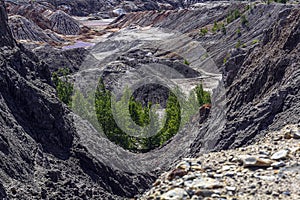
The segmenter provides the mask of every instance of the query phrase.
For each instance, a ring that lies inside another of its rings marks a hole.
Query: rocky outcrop
[[[287,123],[299,123],[300,109],[299,111],[300,85],[299,69],[297,66],[300,61],[297,57],[299,50],[299,41],[294,36],[298,34],[300,26],[298,22],[300,14],[298,9],[288,9],[280,11],[274,27],[268,29],[262,39],[263,43],[258,46],[248,50],[245,57],[242,61],[236,59],[240,54],[238,53],[229,60],[224,69],[225,77],[229,75],[234,77],[232,81],[225,82],[227,86],[227,97],[230,103],[228,105],[228,120],[232,122],[227,124],[219,143],[218,148],[237,147],[248,143],[263,130],[272,129],[278,129]],[[234,71],[229,70],[231,63],[237,67]],[[290,49],[287,50],[283,49],[293,43]],[[236,95],[238,91],[240,95]]]
[[[31,21],[21,16],[15,15],[9,17],[9,25],[15,39],[18,40],[38,41],[42,42],[55,43],[60,43],[64,41],[64,40],[54,33],[49,30],[48,32],[45,31]]]
[[[3,2],[1,2],[0,7],[0,12],[1,20],[3,20],[3,21],[0,25],[1,33],[0,31],[1,45],[0,47],[7,46],[11,46],[15,45],[15,41],[9,36],[11,36],[11,32],[8,26],[7,27],[7,23],[4,23],[5,20],[6,22],[8,19],[8,18],[7,14],[5,10],[5,7]]]
[[[73,15],[83,16],[84,15],[88,15],[92,13],[96,13],[100,12],[111,13],[116,8],[122,9],[127,12],[131,12],[151,10],[156,10],[175,9],[187,7],[194,4],[200,2],[204,2],[201,0],[188,0],[190,1],[182,0],[150,0],[144,1],[140,0],[128,1],[115,0],[111,1],[99,0],[83,0],[85,1],[73,0],[60,1],[58,0],[48,0],[46,1],[58,8],[63,9]]]
[[[56,32],[65,35],[75,35],[79,34],[80,30],[80,27],[78,22],[74,19],[62,11],[57,11],[55,12],[49,16],[49,19],[51,23],[51,29]]]
[[[8,2],[10,18],[9,23],[14,35],[15,39],[19,40],[24,39],[31,41],[38,41],[47,42],[51,44],[63,43],[64,41],[60,35],[59,37],[56,33],[63,35],[76,35],[81,33],[81,29],[79,23],[73,18],[64,12],[59,10],[55,12],[55,8],[49,4],[45,3],[29,3],[15,4],[10,2],[9,4]]]
[[[211,153],[202,155],[196,158],[186,158],[179,162],[176,167],[160,176],[155,182],[152,188],[140,199],[191,199],[196,200],[206,198],[229,199],[233,198],[242,199],[260,199],[264,200],[269,199],[299,199],[300,195],[298,190],[299,180],[299,155],[300,150],[299,143],[299,139],[295,138],[284,139],[284,135],[292,133],[300,134],[300,129],[299,125],[290,125],[278,132],[270,132],[258,142],[249,146],[232,150]]]
[[[86,123],[82,121],[81,130],[76,129],[73,123],[73,116],[67,108],[57,98],[50,79],[50,73],[47,66],[38,60],[34,54],[28,51],[21,46],[16,44],[8,27],[6,14],[3,1],[1,0],[0,5],[1,24],[0,59],[0,129],[0,145],[1,175],[0,192],[1,198],[22,199],[34,198],[38,199],[47,198],[51,199],[62,198],[71,198],[75,196],[92,199],[116,199],[133,196],[138,190],[146,187],[152,179],[150,174],[145,176],[117,170],[108,164],[103,157],[96,156],[95,152],[88,150],[83,141],[86,136],[90,134],[88,138],[97,141],[98,136],[93,134]],[[104,151],[112,152],[117,147],[108,143],[104,137],[101,145]],[[123,185],[130,185],[128,188]],[[118,152],[126,153],[122,150]],[[111,154],[108,158],[113,158]],[[119,158],[115,158],[116,163]],[[81,119],[76,120],[80,123]]]
[[[44,45],[46,46],[41,46],[34,49],[33,48],[33,52],[37,55],[39,59],[46,63],[49,67],[50,72],[54,72],[56,71],[60,68],[68,68],[70,71],[70,73],[74,73],[78,71],[83,63],[84,61],[88,65],[87,60],[89,63],[89,65],[96,63],[96,59],[92,57],[89,53],[89,51],[83,48],[77,48],[65,50],[59,49],[57,49],[49,45]]]
[[[51,28],[51,24],[48,18],[48,16],[52,13],[54,8],[50,5],[44,5],[37,3],[33,4],[29,2],[25,3],[17,4],[10,2],[8,2],[8,13],[11,15],[19,15],[33,22],[43,30]]]

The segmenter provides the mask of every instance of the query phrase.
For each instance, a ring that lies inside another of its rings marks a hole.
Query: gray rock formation
[[[83,48],[77,48],[65,50],[59,49],[54,48],[49,45],[44,45],[46,46],[41,46],[34,49],[33,50],[34,53],[49,66],[49,70],[52,72],[56,71],[60,68],[67,68],[69,69],[71,73],[77,72],[80,68],[80,67],[85,61],[87,65],[92,64],[96,62],[96,59],[89,55],[89,51]],[[86,62],[89,61],[89,63]]]
[[[128,12],[142,11],[151,10],[156,10],[175,9],[187,7],[191,5],[200,2],[204,2],[201,0],[146,0],[148,1],[138,0],[129,1],[115,0],[108,1],[102,0],[86,0],[82,1],[76,0],[67,0],[63,1],[55,0],[46,0],[51,4],[56,7],[62,9],[62,8],[71,13],[69,14],[82,16],[83,15],[88,15],[92,13],[103,12],[108,13],[116,8],[120,8]]]
[[[226,37],[219,32],[202,37],[199,36],[198,28],[213,24],[214,20],[223,20],[232,7],[228,5],[195,11],[189,11],[137,13],[120,17],[114,26],[126,26],[132,24],[148,25],[179,30],[190,34],[200,41],[219,62],[228,53],[223,50],[233,48],[239,39],[247,43],[247,47],[229,52],[228,61],[223,65],[219,65],[225,79],[226,93],[218,95],[225,99],[216,99],[227,104],[227,123],[219,125],[219,113],[212,107],[210,119],[200,126],[195,120],[163,147],[145,154],[136,154],[125,151],[104,138],[88,123],[72,113],[68,108],[59,101],[52,86],[48,66],[41,62],[31,53],[15,42],[9,29],[3,0],[0,0],[0,145],[0,197],[14,199],[69,199],[75,197],[86,199],[124,199],[141,193],[150,186],[156,175],[169,167],[182,156],[192,156],[204,150],[215,150],[240,146],[248,143],[265,130],[276,129],[286,123],[299,123],[299,61],[299,21],[300,14],[297,6],[260,5],[251,13],[246,13],[249,20],[249,30],[243,27],[241,38],[236,37],[235,33],[241,22],[236,20],[227,26]],[[99,45],[99,53],[104,53],[119,46],[113,43],[110,47],[109,42]],[[180,43],[181,38],[176,38],[176,48],[185,45]],[[260,38],[259,44],[251,45],[253,38]],[[159,46],[166,45],[161,41],[157,41]],[[112,56],[123,56],[117,53]],[[126,39],[126,35],[119,35]],[[92,75],[96,71],[90,71]]]
[[[24,17],[16,15],[9,17],[9,25],[15,39],[18,40],[22,40],[35,41],[53,43],[53,42],[60,43],[65,41],[53,32],[49,30],[48,32],[47,32],[43,30],[33,22],[29,20]]]
[[[213,26],[214,22],[224,23],[229,12],[237,8],[241,10],[246,7],[246,4],[213,4],[211,8],[202,8],[198,10],[189,11],[185,10],[179,11],[132,13],[119,17],[112,26],[127,27],[131,24],[143,26],[153,26],[163,28],[167,31],[177,31],[188,34],[198,40],[216,62],[222,72],[226,89],[226,93],[219,95],[226,100],[227,114],[226,118],[227,122],[223,125],[219,123],[219,113],[214,112],[213,107],[211,118],[200,130],[198,137],[191,147],[193,155],[202,150],[217,150],[245,145],[249,143],[269,129],[277,129],[288,123],[299,123],[299,70],[297,66],[299,61],[296,55],[299,50],[299,24],[297,20],[299,6],[288,6],[276,4],[266,5],[261,4],[243,13],[249,21],[246,27],[242,26],[240,19],[235,20],[226,26],[226,34],[221,32],[209,33],[203,37],[199,35],[200,28]],[[237,42],[245,43],[244,47],[236,49]],[[223,60],[228,54],[227,62],[223,66]],[[237,29],[241,29],[241,36],[237,35]]]
[[[55,12],[49,16],[49,19],[51,23],[51,29],[56,32],[65,35],[77,35],[80,31],[80,27],[78,22],[74,19],[68,15],[64,12],[59,10]]]
[[[152,179],[150,174],[146,180],[141,173],[135,175],[113,169],[103,162],[104,158],[96,157],[94,153],[89,153],[85,146],[80,144],[82,139],[90,134],[89,139],[97,141],[98,136],[93,134],[86,124],[82,122],[81,130],[76,130],[73,124],[73,118],[69,111],[57,98],[54,90],[51,86],[50,73],[47,66],[39,61],[34,55],[21,46],[16,44],[8,27],[6,14],[3,1],[1,0],[0,5],[1,24],[0,59],[0,103],[0,133],[0,143],[1,177],[0,192],[1,198],[27,199],[31,198],[40,199],[45,198],[54,199],[61,198],[66,199],[76,196],[91,199],[103,199],[107,198],[114,199],[133,196],[138,190],[147,187]],[[111,146],[103,139],[99,148],[112,153],[116,146]],[[111,154],[108,158],[114,158]],[[120,196],[112,196],[113,193]]]

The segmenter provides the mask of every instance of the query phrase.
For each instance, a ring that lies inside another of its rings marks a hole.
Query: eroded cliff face
[[[262,5],[249,16],[249,29],[241,29],[242,37],[236,37],[236,31],[241,22],[237,20],[227,27],[227,33],[224,37],[220,32],[199,38],[198,28],[213,24],[214,19],[224,19],[231,6],[219,7],[197,11],[188,11],[137,13],[124,16],[116,21],[115,27],[125,27],[131,24],[148,25],[178,30],[189,34],[203,44],[203,45],[217,62],[220,70],[223,74],[226,91],[220,93],[217,100],[227,104],[226,115],[227,120],[225,124],[220,124],[220,113],[213,109],[209,120],[200,126],[196,119],[162,148],[143,154],[136,154],[125,151],[104,138],[85,121],[75,115],[59,101],[51,84],[49,68],[20,45],[16,44],[8,27],[3,0],[1,0],[0,15],[0,126],[0,197],[23,199],[42,199],[71,198],[75,196],[85,199],[123,199],[141,193],[150,186],[155,177],[169,167],[182,156],[193,156],[202,151],[208,151],[239,146],[246,144],[267,129],[276,129],[286,123],[299,123],[299,31],[299,9],[275,5]],[[223,50],[233,48],[238,40],[247,43],[247,47],[227,52]],[[97,51],[104,52],[101,47],[108,50],[116,48],[102,43]],[[251,44],[254,38],[259,38],[259,44]],[[226,64],[222,65],[223,58],[229,53]],[[182,45],[180,39],[175,40],[177,45]],[[201,16],[209,17],[206,22]],[[272,11],[270,18],[267,11]],[[210,15],[203,15],[206,11]]]
[[[269,129],[278,129],[287,123],[299,123],[299,60],[297,54],[299,54],[299,6],[273,4],[269,5],[259,4],[247,11],[246,4],[215,4],[210,8],[204,8],[197,10],[188,10],[157,12],[153,11],[133,13],[119,17],[111,27],[126,27],[132,24],[143,26],[150,26],[159,27],[168,32],[174,30],[188,35],[201,43],[208,53],[215,61],[220,71],[223,75],[223,79],[225,90],[223,94],[218,91],[217,101],[225,102],[226,112],[226,121],[222,124],[220,113],[212,110],[211,118],[200,129],[198,136],[191,146],[191,151],[194,156],[201,151],[209,151],[237,147],[250,143]],[[245,27],[239,18],[226,25],[226,35],[220,31],[213,33],[209,30],[214,26],[214,22],[221,23],[226,23],[226,18],[230,12],[238,8],[245,15],[248,22]],[[200,29],[206,27],[209,31],[205,36],[200,34]],[[240,42],[239,48],[235,46]],[[239,29],[240,34],[236,34]]]
[[[85,0],[81,1],[75,0],[67,0],[63,1],[53,0],[46,0],[51,4],[56,7],[67,11],[73,15],[88,15],[92,13],[102,12],[112,16],[113,14],[111,11],[117,8],[121,9],[126,12],[132,12],[150,10],[166,10],[183,8],[199,2],[204,2],[200,0],[150,0],[146,1],[138,0],[129,1],[113,0],[109,1],[101,0]]]
[[[88,128],[84,129],[85,122],[82,122],[82,130],[76,130],[73,124],[73,116],[66,107],[57,98],[54,89],[51,85],[50,74],[48,67],[37,59],[35,55],[16,43],[7,25],[7,17],[3,1],[1,1],[0,8],[1,39],[0,44],[0,132],[0,162],[1,170],[0,198],[33,199],[71,198],[75,196],[90,199],[99,199],[110,198],[115,199],[133,196],[139,190],[150,184],[151,176],[132,174],[114,169],[103,162],[101,157],[95,158],[95,154],[89,153],[80,138],[89,135]],[[100,147],[109,152],[105,155],[113,159],[114,145],[109,146],[104,138]],[[96,141],[98,136],[94,135],[88,139]]]

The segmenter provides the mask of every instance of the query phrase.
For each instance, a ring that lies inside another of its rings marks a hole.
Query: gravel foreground
[[[202,199],[293,199],[300,199],[300,192],[299,188],[300,184],[300,124],[296,125],[288,125],[278,132],[271,132],[255,144],[246,147],[230,150],[205,154],[197,158],[185,158],[172,170],[163,174],[157,179],[152,188],[141,197],[141,199],[153,199],[170,200],[191,199],[195,200]]]

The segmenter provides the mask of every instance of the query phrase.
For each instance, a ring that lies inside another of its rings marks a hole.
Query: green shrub
[[[254,39],[252,42],[252,45],[259,43],[259,40],[258,39]]]
[[[205,91],[204,92],[203,86],[204,85],[200,84],[195,88],[195,92],[197,97],[199,107],[200,107],[205,104],[210,104],[211,102],[211,97],[209,92]]]
[[[73,82],[72,84],[69,80],[68,74],[69,76],[69,69],[65,68],[60,68],[58,71],[53,73],[52,76],[52,80],[55,86],[57,93],[58,98],[63,102],[68,105],[70,106],[72,100],[72,96],[74,87]]]
[[[226,20],[228,24],[239,18],[241,15],[239,11],[239,10],[236,9],[234,10],[228,14],[228,15],[226,19]]]
[[[241,41],[239,39],[235,47],[237,48],[237,49],[241,47]]]
[[[199,32],[200,36],[204,37],[202,36],[204,36],[208,33],[208,29],[206,28],[201,28],[200,30],[200,34]]]
[[[248,26],[249,21],[247,19],[245,15],[242,15],[241,18],[241,25],[244,26]]]
[[[241,35],[241,29],[239,27],[236,32],[237,36],[240,37]]]
[[[226,35],[227,32],[226,29],[225,25],[222,23],[222,25],[221,29],[223,34]]]
[[[214,33],[218,31],[219,31],[219,26],[217,22],[215,20],[214,25],[212,29],[213,34]]]
[[[184,62],[185,65],[190,65],[190,62],[189,64],[188,60],[185,59]]]

